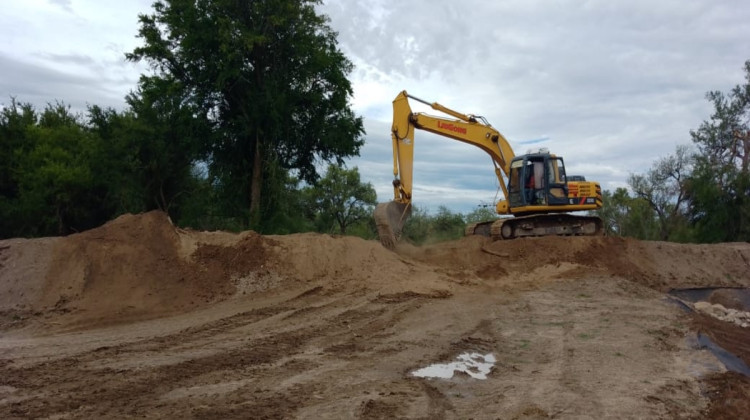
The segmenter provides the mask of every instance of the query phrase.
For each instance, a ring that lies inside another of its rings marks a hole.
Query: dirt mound
[[[388,295],[410,293],[426,295],[448,293],[449,280],[414,261],[409,261],[385,249],[378,243],[357,238],[312,234],[277,236],[263,236],[251,231],[235,234],[223,232],[200,232],[175,228],[166,214],[159,211],[136,215],[124,215],[98,228],[69,237],[0,241],[0,313],[5,315],[6,320],[45,315],[57,325],[92,327],[157,317],[188,311],[238,294],[243,295],[308,283],[321,286],[329,290],[375,291]]]
[[[378,292],[386,302],[392,296],[449,296],[455,287],[490,281],[505,284],[508,290],[534,288],[558,279],[579,277],[583,273],[622,278],[662,291],[674,288],[741,285],[750,267],[750,248],[746,244],[686,245],[606,237],[553,237],[493,242],[483,237],[471,237],[425,247],[417,247],[402,243],[394,253],[374,241],[309,233],[280,236],[263,236],[253,233],[200,232],[176,229],[165,213],[152,212],[138,215],[125,215],[96,229],[62,238],[0,241],[0,313],[16,318],[44,312],[57,317],[64,313],[68,318],[54,322],[94,325],[157,317],[186,311],[239,294],[244,295],[306,283],[329,291]]]
[[[264,244],[270,241],[253,232],[246,232],[240,235],[189,232],[176,229],[166,214],[157,211],[138,215],[124,215],[96,229],[62,238],[47,238],[31,240],[12,240],[0,242],[0,259],[5,261],[0,268],[0,311],[14,318],[24,317],[30,314],[55,316],[55,323],[91,326],[150,318],[184,311],[223,299],[235,293],[239,279],[262,266],[266,259]]]
[[[750,268],[750,244],[726,244],[708,245],[680,244],[615,237],[547,237],[508,241],[493,241],[479,237],[469,237],[455,241],[421,248],[405,245],[398,250],[403,254],[420,261],[441,267],[445,270],[468,270],[484,279],[498,278],[507,275],[515,276],[545,267],[557,267],[556,277],[575,277],[585,273],[624,278],[661,291],[679,288],[710,286],[743,286]]]
[[[417,293],[435,293],[450,287],[453,280],[438,273],[430,266],[392,252],[386,249],[376,241],[368,241],[354,237],[341,237],[311,233],[269,237],[276,241],[276,246],[269,248],[269,269],[290,278],[303,282],[321,284],[330,289],[371,290],[386,293],[412,292]]]
[[[52,256],[52,250],[60,238],[40,238],[38,239],[12,239],[0,241],[0,313],[11,310],[25,312],[32,312],[40,299],[45,282],[46,271]]]
[[[164,213],[152,212],[139,215],[125,215],[99,228],[63,238],[56,244],[46,277],[45,285],[39,305],[65,313],[74,312],[86,320],[117,318],[128,320],[166,314],[191,308],[232,293],[234,289],[224,272],[210,269],[212,262],[206,263],[199,258],[197,262],[187,261],[180,256],[180,241],[178,233]]]

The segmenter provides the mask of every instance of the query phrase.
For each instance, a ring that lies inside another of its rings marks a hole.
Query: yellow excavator
[[[411,213],[414,147],[414,133],[417,128],[478,147],[490,156],[504,199],[496,202],[496,212],[502,217],[497,220],[472,224],[466,227],[466,234],[489,236],[496,240],[533,236],[560,235],[603,235],[603,223],[599,217],[566,214],[571,212],[594,210],[602,207],[602,195],[599,183],[587,181],[581,176],[567,177],[562,157],[556,156],[545,149],[516,156],[505,137],[488,123],[484,117],[461,113],[436,103],[430,103],[402,91],[393,102],[392,144],[393,148],[394,199],[390,202],[378,204],[374,214],[380,240],[385,247],[393,248],[400,237],[405,222]],[[441,117],[412,112],[409,99],[420,102],[454,118]]]

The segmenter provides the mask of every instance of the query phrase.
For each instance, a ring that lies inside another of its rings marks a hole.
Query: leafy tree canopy
[[[696,167],[689,184],[688,195],[690,202],[690,218],[696,229],[697,240],[704,242],[733,241],[741,240],[750,242],[750,59],[744,65],[746,84],[736,86],[727,94],[717,91],[708,92],[707,99],[714,105],[714,111],[709,120],[704,121],[697,130],[691,132],[692,138],[699,150],[696,160]]]
[[[329,165],[325,176],[313,187],[308,187],[305,192],[311,200],[309,208],[313,213],[312,215],[318,225],[319,230],[326,231],[335,226],[340,234],[346,234],[349,227],[355,224],[372,218],[372,214],[377,201],[376,193],[372,185],[361,181],[358,168],[347,169],[334,165]]]
[[[153,13],[140,16],[140,36],[145,43],[126,56],[130,61],[147,60],[155,73],[150,77],[141,77],[140,92],[156,91],[155,97],[175,97],[210,127],[211,133],[198,140],[214,177],[221,183],[228,185],[249,204],[257,224],[262,202],[261,190],[269,187],[269,167],[294,171],[303,180],[313,182],[319,177],[315,167],[319,160],[343,163],[343,158],[357,154],[362,144],[363,127],[361,118],[354,115],[348,104],[352,89],[347,77],[353,66],[337,48],[336,33],[327,25],[327,17],[317,14],[314,0],[269,0],[247,1],[225,0],[161,0],[153,3]]]
[[[687,181],[692,169],[693,158],[687,146],[677,146],[675,154],[661,158],[654,163],[652,167],[645,175],[633,174],[629,177],[628,183],[636,195],[646,201],[656,213],[659,221],[661,240],[668,240],[671,233],[685,214]]]

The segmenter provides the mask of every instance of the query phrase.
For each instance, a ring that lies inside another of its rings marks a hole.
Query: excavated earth
[[[0,418],[319,418],[528,419],[559,418],[747,418],[750,411],[750,379],[735,367],[750,365],[750,316],[740,297],[750,286],[750,244],[687,245],[606,237],[555,237],[492,242],[479,236],[420,248],[401,243],[393,253],[375,241],[315,234],[264,236],[253,233],[200,232],[175,228],[162,212],[123,216],[97,229],[61,238],[0,240]],[[693,302],[670,290],[718,288]],[[478,362],[472,367],[460,368],[460,360]],[[722,354],[735,358],[728,364]]]

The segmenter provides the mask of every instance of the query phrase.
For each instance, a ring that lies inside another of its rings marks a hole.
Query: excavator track
[[[488,222],[483,222],[473,223],[466,226],[465,231],[465,236],[471,236],[476,235],[490,237],[491,235],[491,227],[493,220]]]
[[[476,223],[467,226],[465,232],[466,236],[475,235],[487,236],[495,240],[506,240],[524,237],[559,236],[600,236],[604,234],[603,223],[600,218],[593,216],[576,216],[568,214],[542,214],[499,219],[495,221]]]

